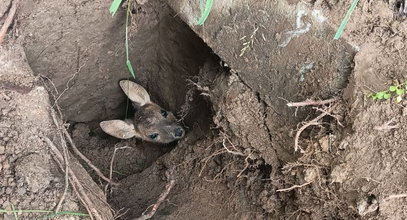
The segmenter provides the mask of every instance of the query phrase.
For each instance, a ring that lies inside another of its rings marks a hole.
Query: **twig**
[[[201,161],[205,161],[204,166],[202,167],[200,172],[198,176],[200,177],[202,175],[203,171],[205,168],[208,162],[211,158],[216,156],[227,152],[226,150],[221,149],[217,151],[209,156],[202,159]]]
[[[53,110],[51,110],[51,116],[53,120],[53,121],[59,130],[60,128],[69,142],[74,152],[91,167],[97,174],[100,177],[109,183],[113,185],[118,185],[118,183],[112,181],[108,178],[104,176],[102,172],[84,155],[80,152],[74,143],[68,132],[64,126],[62,126],[59,124],[57,119]]]
[[[97,174],[100,177],[109,183],[113,185],[117,185],[119,184],[112,181],[108,178],[104,176],[102,172],[84,155],[80,152],[74,143],[68,132],[64,126],[62,126],[59,124],[57,119],[53,110],[51,108],[51,116],[55,125],[56,125],[59,130],[60,128],[65,135],[65,136],[68,140],[74,152],[91,167]]]
[[[247,160],[250,158],[251,154],[249,154],[245,159],[245,167],[241,170],[237,176],[238,179],[243,173],[250,165],[249,161]]]
[[[232,154],[242,156],[246,156],[243,153],[238,151],[238,150],[232,143],[229,139],[225,137],[222,142],[223,147],[225,148],[227,152]],[[233,150],[228,149],[228,147],[226,147],[226,145],[225,140],[227,139],[228,141],[236,151],[231,151]]]
[[[91,167],[97,174],[100,177],[112,185],[119,185],[119,184],[115,182],[104,176],[102,172],[84,155],[80,152],[74,143],[67,130],[63,127],[62,129],[72,148],[75,153]]]
[[[20,0],[14,0],[11,7],[8,15],[1,29],[0,30],[0,45],[2,44],[7,33],[7,31],[11,24],[14,18],[17,8],[19,1]]]
[[[304,150],[300,147],[298,141],[299,143],[299,138],[302,132],[308,127],[314,125],[318,125],[321,123],[317,122],[325,116],[329,114],[336,106],[336,105],[333,106],[329,108],[329,109],[322,113],[318,116],[312,120],[306,123],[299,129],[298,130],[295,136],[294,143],[294,149],[296,152],[299,148],[301,151],[301,153],[304,153]]]
[[[342,126],[340,127],[344,127],[344,126],[340,121],[340,120],[337,115],[331,113],[326,111],[325,109],[317,108],[318,107],[314,107],[312,108],[323,113],[326,112],[327,114],[328,115],[334,118],[335,118],[336,122],[337,120],[338,125]]]
[[[118,150],[127,149],[131,148],[132,147],[124,146],[122,147],[115,147],[112,157],[110,164],[109,178],[110,180],[112,179],[113,169],[114,160],[116,153]]]
[[[384,130],[388,130],[395,129],[399,128],[399,125],[398,124],[394,124],[392,123],[395,123],[395,119],[393,117],[391,120],[380,126],[375,126],[374,129],[377,130],[381,131]],[[390,125],[392,124],[393,124],[394,125]]]
[[[131,148],[132,147],[125,146],[121,147],[117,147],[115,146],[113,154],[110,162],[109,177],[110,181],[112,181],[113,171],[113,166],[115,157],[117,150],[119,150]],[[108,185],[106,185],[105,190],[105,194],[107,190]]]
[[[164,192],[162,192],[158,199],[156,203],[151,206],[150,206],[141,214],[143,215],[133,220],[146,220],[152,218],[155,213],[159,207],[160,205],[166,198],[173,187],[175,183],[175,181],[173,178],[172,180],[171,171],[169,175],[168,174],[169,181],[167,184]],[[146,215],[146,213],[150,207],[152,207],[150,211]]]
[[[65,185],[63,193],[59,201],[56,206],[55,211],[56,213],[60,211],[63,202],[64,202],[69,186],[69,158],[66,141],[65,140],[60,127],[56,120],[55,112],[52,109],[50,113],[53,119],[55,119],[54,122],[57,128],[57,129],[61,144],[61,147],[63,151],[63,161],[65,165],[65,169],[63,169],[65,173]]]
[[[80,182],[75,175],[71,168],[68,168],[69,175],[72,181],[70,182],[73,188],[78,190],[76,191],[77,195],[80,200],[81,200],[85,207],[87,209],[91,219],[93,219],[93,215],[95,215],[96,219],[102,219],[100,215],[95,208],[95,207],[88,196],[87,195]],[[58,164],[63,171],[63,157],[61,153],[58,149],[49,138],[45,136],[41,136],[43,140],[47,143],[55,157],[55,159]]]
[[[305,183],[301,185],[294,185],[288,188],[276,190],[276,192],[283,192],[290,191],[296,188],[301,188],[312,183],[313,182],[308,182],[306,183]]]
[[[330,99],[318,101],[314,100],[308,100],[300,102],[291,102],[287,103],[287,106],[290,107],[298,107],[314,105],[324,105],[337,101],[337,98],[335,97]]]
[[[391,199],[402,198],[406,198],[407,197],[407,193],[402,193],[404,194],[396,194],[388,196],[386,199]]]
[[[65,165],[65,184],[64,191],[60,199],[60,200],[55,209],[55,212],[59,212],[63,202],[64,201],[68,190],[69,184],[69,157],[67,147],[67,145],[63,137],[63,135],[59,130],[59,134],[61,142],[61,146],[63,150],[63,157]]]

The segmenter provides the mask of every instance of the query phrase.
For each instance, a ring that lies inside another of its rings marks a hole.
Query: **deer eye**
[[[157,133],[153,133],[153,134],[148,135],[152,140],[156,139],[158,136],[158,134]]]
[[[164,110],[161,110],[160,112],[163,117],[166,118],[167,118],[168,114],[168,112]]]

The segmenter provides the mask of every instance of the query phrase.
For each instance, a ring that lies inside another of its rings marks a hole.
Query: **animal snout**
[[[176,128],[175,130],[175,134],[174,132],[176,138],[180,138],[183,137],[184,133],[184,130],[181,128]]]

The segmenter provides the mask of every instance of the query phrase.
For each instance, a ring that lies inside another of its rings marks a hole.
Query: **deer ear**
[[[146,90],[141,86],[138,84],[128,80],[123,80],[119,82],[120,86],[129,99],[134,102],[137,106],[142,106],[148,103],[150,103],[150,97]]]
[[[110,135],[120,139],[127,139],[131,138],[135,136],[138,136],[133,124],[132,123],[128,123],[124,121],[120,120],[111,120],[107,121],[101,121],[100,126],[104,132]]]

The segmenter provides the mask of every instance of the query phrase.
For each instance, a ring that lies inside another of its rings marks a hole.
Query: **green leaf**
[[[383,98],[385,99],[389,99],[391,96],[391,94],[387,93],[385,94],[384,94]]]
[[[114,16],[120,6],[120,5],[122,1],[123,0],[114,0],[111,5],[109,9],[109,11],[112,15],[113,16]]]
[[[379,99],[383,99],[385,94],[385,92],[383,91],[376,93],[377,98]]]
[[[407,91],[407,84],[405,84],[405,88]]]
[[[397,90],[397,86],[392,85],[392,86],[389,87],[389,91],[392,91],[393,92]]]
[[[204,12],[202,14],[200,19],[198,20],[197,25],[203,25],[205,21],[208,17],[212,8],[213,2],[213,0],[207,0],[205,6]]]
[[[399,95],[396,99],[397,104],[398,103],[402,101],[402,97],[400,96]]]
[[[404,94],[405,92],[405,90],[403,89],[397,89],[396,92],[396,94],[400,96]]]
[[[128,69],[130,72],[133,78],[135,79],[135,76],[133,68],[131,63],[130,60],[127,60],[126,62]]]

